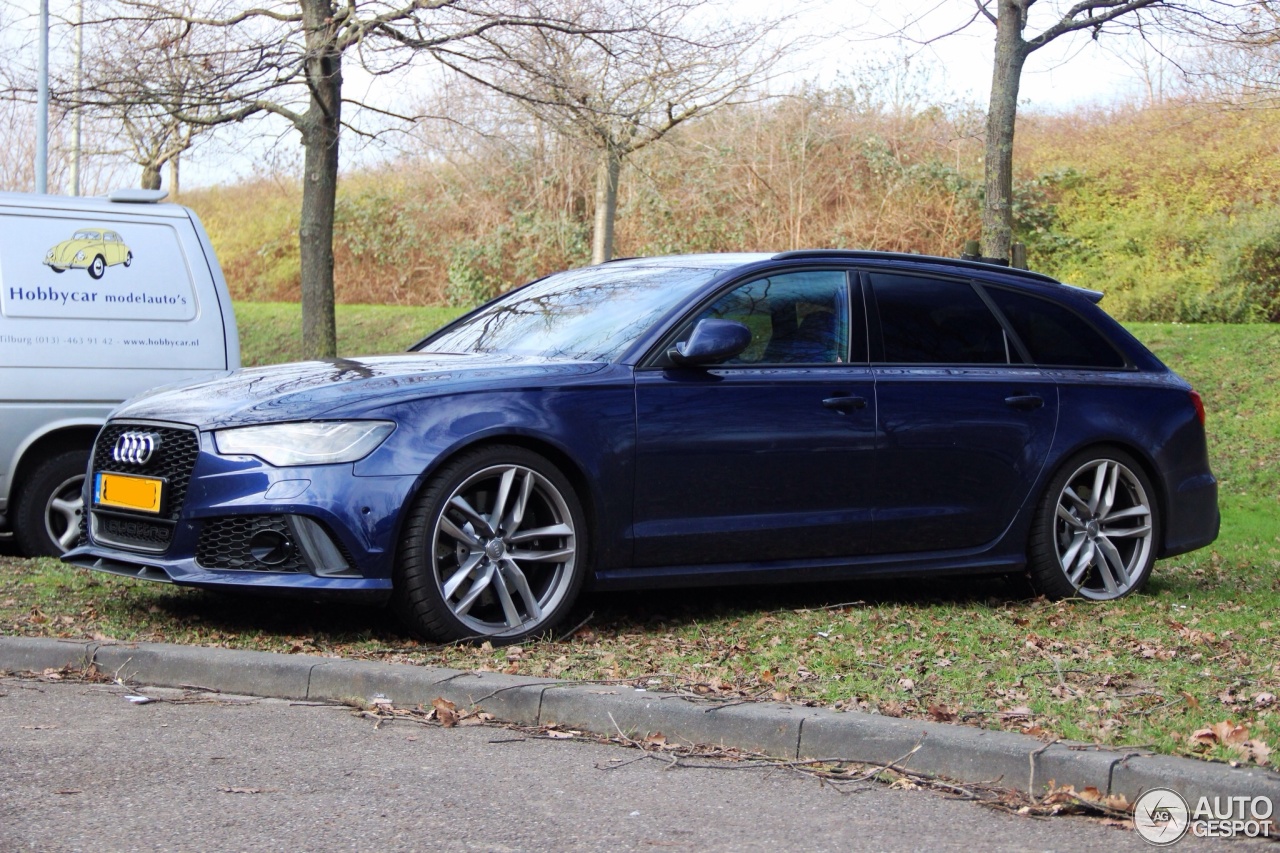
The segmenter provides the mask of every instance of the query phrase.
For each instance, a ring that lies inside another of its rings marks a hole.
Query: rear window
[[[989,287],[985,290],[1005,316],[1036,364],[1093,368],[1125,368],[1126,360],[1106,338],[1088,323],[1069,309],[1050,300],[1002,288]]]

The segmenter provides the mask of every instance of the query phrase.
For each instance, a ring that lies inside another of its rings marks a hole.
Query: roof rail
[[[111,202],[126,203],[157,203],[169,196],[167,191],[158,189],[120,188],[110,192],[107,197]]]
[[[1060,283],[1057,279],[1042,273],[973,260],[909,253],[866,250],[836,249],[807,249],[782,252],[772,256],[772,260],[777,260],[837,258],[855,260],[908,260],[935,263],[943,263],[954,266],[998,272],[1056,284]]]

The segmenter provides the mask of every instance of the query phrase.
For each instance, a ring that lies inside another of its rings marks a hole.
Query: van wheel
[[[88,271],[91,277],[96,280],[102,278],[106,267],[105,259],[100,255],[96,255],[88,268]]]
[[[59,556],[76,545],[80,535],[80,524],[84,509],[82,490],[89,457],[88,450],[70,450],[58,454],[42,462],[27,480],[17,498],[17,510],[14,517],[14,535],[20,549],[26,556]]]

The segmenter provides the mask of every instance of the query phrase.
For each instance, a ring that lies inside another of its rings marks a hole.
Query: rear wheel
[[[1029,567],[1032,581],[1038,590],[1052,599],[1078,596],[1094,600],[1114,600],[1139,590],[1147,581],[1155,561],[1159,517],[1153,487],[1137,461],[1123,451],[1108,448],[1085,451],[1067,461],[1049,484],[1034,522],[1029,551]]]
[[[28,556],[58,556],[75,546],[80,536],[80,523],[84,510],[82,491],[88,460],[88,450],[72,450],[59,453],[38,465],[26,481],[18,498],[14,522],[14,536],[21,551]]]
[[[442,468],[414,502],[398,552],[393,607],[408,629],[418,636],[439,642],[478,638],[510,643],[549,630],[565,616],[576,598],[586,570],[587,528],[579,499],[565,476],[545,458],[518,446],[491,446],[465,453]]]

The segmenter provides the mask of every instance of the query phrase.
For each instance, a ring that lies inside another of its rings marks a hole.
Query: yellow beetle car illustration
[[[77,230],[70,239],[60,242],[47,252],[43,263],[57,273],[61,273],[70,268],[85,269],[93,279],[101,279],[108,266],[122,264],[126,267],[131,265],[133,258],[132,252],[117,232],[100,228],[90,227]]]

